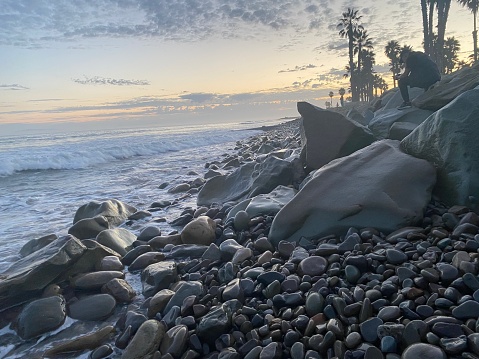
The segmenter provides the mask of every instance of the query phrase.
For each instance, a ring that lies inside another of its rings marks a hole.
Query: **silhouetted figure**
[[[398,84],[403,100],[403,104],[397,108],[402,109],[410,108],[411,104],[409,96],[408,87],[417,87],[422,88],[426,91],[435,83],[441,79],[441,75],[435,62],[427,55],[422,52],[407,50],[409,49],[404,49],[400,55],[400,61],[405,64],[405,69],[403,73],[398,76]]]

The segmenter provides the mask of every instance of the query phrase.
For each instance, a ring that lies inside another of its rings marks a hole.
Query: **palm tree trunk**
[[[424,49],[425,53],[429,55],[430,51],[429,46],[429,41],[428,22],[427,5],[426,0],[421,0],[421,6],[423,23]]]
[[[429,7],[428,28],[428,41],[429,55],[434,57],[435,58],[436,58],[435,47],[434,49],[433,42],[433,24],[434,14],[435,0],[429,0]]]
[[[473,10],[474,22],[473,40],[474,44],[474,62],[477,62],[478,58],[477,38],[477,29],[476,25],[477,15],[477,8],[474,12]]]

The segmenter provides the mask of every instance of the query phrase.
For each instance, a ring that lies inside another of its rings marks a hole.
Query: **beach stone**
[[[101,244],[113,250],[123,256],[129,251],[132,247],[133,242],[135,242],[137,238],[134,234],[127,230],[122,228],[117,228],[113,229],[107,229],[100,232],[96,237],[96,241]]]
[[[181,308],[183,302],[186,298],[190,296],[194,296],[198,297],[203,294],[203,286],[201,282],[197,281],[180,281],[170,288],[175,292],[168,302],[163,312],[165,315],[173,306],[177,306]]]
[[[326,270],[328,265],[328,261],[324,258],[319,256],[313,256],[306,258],[301,261],[298,266],[298,274],[303,276],[304,275],[317,276],[323,274]]]
[[[270,251],[274,251],[274,248],[269,240],[265,237],[260,237],[254,242],[254,246],[258,251],[263,252]]]
[[[401,311],[399,307],[395,306],[386,306],[381,309],[380,310],[377,316],[384,322],[394,321],[394,320],[398,319],[401,315]]]
[[[196,244],[208,246],[215,241],[216,237],[216,222],[210,218],[206,216],[201,216],[196,218],[186,225],[181,233],[181,241],[185,244]]]
[[[102,288],[102,293],[106,293],[112,295],[118,302],[123,303],[127,303],[131,302],[136,295],[136,293],[132,287],[130,286],[128,282],[123,279],[119,279],[115,278],[106,283]]]
[[[113,296],[106,294],[97,294],[82,298],[75,302],[69,304],[68,309],[69,316],[74,319],[89,321],[103,320],[109,317],[113,312],[116,306],[116,302]]]
[[[358,279],[361,277],[361,273],[359,269],[356,267],[352,265],[347,265],[345,268],[345,276],[347,281],[353,284],[357,283]]]
[[[462,335],[464,335],[461,325],[452,323],[436,323],[431,327],[432,332],[440,337],[456,338]]]
[[[225,203],[231,201],[239,201],[257,196],[257,195],[270,193],[279,185],[287,186],[291,184],[294,177],[294,172],[295,168],[293,163],[287,160],[283,160],[273,155],[267,155],[263,160],[258,163],[247,163],[242,165],[231,173],[223,176],[216,176],[207,181],[198,193],[197,202],[199,206],[208,206],[214,203]]]
[[[218,356],[218,359],[239,359],[241,358],[240,354],[233,348],[229,347],[221,350]]]
[[[361,342],[362,341],[361,334],[357,332],[352,332],[346,336],[345,340],[345,344],[348,349],[351,349],[357,347]]]
[[[232,239],[227,239],[220,244],[219,248],[222,254],[226,257],[231,259],[238,251],[244,248],[246,248],[239,244],[236,240]]]
[[[221,260],[221,252],[219,248],[216,244],[212,243],[213,244],[210,244],[208,248],[203,254],[202,259],[208,259],[214,261]]]
[[[113,326],[105,326],[100,329],[88,334],[82,335],[74,339],[63,341],[59,344],[56,344],[51,348],[45,351],[44,356],[47,357],[53,356],[62,353],[66,353],[78,351],[82,351],[87,349],[91,350],[95,349],[90,356],[93,358],[102,358],[112,354],[112,349],[110,345],[100,345],[108,340],[115,329]]]
[[[19,252],[19,254],[23,257],[35,252],[49,244],[58,239],[58,236],[55,234],[49,234],[51,235],[42,236],[42,237],[29,240],[27,243],[23,245]]]
[[[291,348],[291,358],[294,359],[302,359],[304,358],[305,350],[304,344],[300,342],[295,342]]]
[[[103,202],[93,201],[79,207],[75,214],[73,221],[74,224],[78,222],[83,219],[94,218],[100,216],[104,217],[111,226],[117,226],[125,220],[131,215],[138,210],[134,207],[126,204],[122,202],[115,199],[111,199]]]
[[[197,334],[200,338],[208,343],[213,344],[215,341],[221,334],[226,333],[231,329],[231,316],[232,314],[228,307],[224,305],[220,305],[214,308],[213,308],[205,315],[203,317],[198,324],[197,329]]]
[[[144,269],[141,275],[141,278],[143,286],[143,295],[146,297],[150,297],[162,289],[166,289],[173,283],[177,281],[177,267],[175,262],[171,261],[163,261],[150,265]]]
[[[268,271],[270,272],[265,272],[261,274],[257,277],[257,281],[267,286],[274,282],[275,281],[282,282],[285,280],[286,276],[282,273],[274,271]]]
[[[314,292],[310,292],[306,298],[305,307],[306,313],[311,317],[321,312],[323,308],[324,304],[324,299],[322,295],[318,293]]]
[[[97,272],[87,273],[79,275],[73,279],[72,284],[74,288],[82,290],[90,290],[99,289],[111,280],[117,278],[124,278],[123,272],[119,271],[101,271]]]
[[[301,139],[302,151],[305,155],[305,162],[306,166],[312,169],[317,169],[337,158],[347,156],[354,152],[371,144],[375,140],[370,131],[364,126],[359,123],[350,120],[337,112],[322,109],[306,102],[298,102],[297,106],[298,110],[302,117],[301,128]]]
[[[375,317],[368,319],[360,324],[360,332],[364,340],[367,342],[373,343],[374,342],[378,339],[378,335],[377,330],[379,326],[383,324],[383,320],[377,317]]]
[[[161,231],[158,227],[152,226],[148,226],[144,228],[143,228],[137,238],[137,240],[144,242],[147,242],[153,238],[161,235]]]
[[[371,346],[367,348],[364,355],[364,359],[384,359],[383,352],[385,353],[387,352],[383,350],[381,345],[381,350],[376,347],[372,346]]]
[[[478,134],[477,129],[474,125],[479,114],[479,105],[476,100],[479,95],[478,88],[463,93],[429,117],[422,125],[417,128],[401,142],[401,148],[407,153],[435,164],[437,168],[437,182],[434,188],[434,192],[444,202],[448,205],[461,205],[470,206],[474,204],[470,197],[479,198],[479,179],[475,175],[479,169],[479,159],[478,155],[479,145],[476,140]]]
[[[168,245],[172,245],[175,246],[180,245],[183,243],[181,239],[181,234],[173,234],[171,235],[159,236],[155,237],[148,241],[148,245],[152,248],[156,250],[162,249]],[[184,225],[186,224],[181,224]]]
[[[77,222],[68,230],[68,234],[72,235],[80,240],[97,238],[95,237],[103,231],[109,229],[110,225],[106,217],[98,216],[94,218],[88,218],[82,219]]]
[[[240,248],[234,255],[231,261],[234,264],[239,264],[246,260],[247,259],[251,258],[253,255],[253,251],[249,248]]]
[[[148,320],[142,324],[122,354],[121,359],[152,359],[154,354],[157,350],[161,343],[165,333],[165,326],[156,320]]]
[[[447,354],[450,354],[455,355],[463,353],[467,348],[467,338],[464,334],[459,337],[453,338],[441,338],[440,340],[440,344],[441,346]]]
[[[87,249],[78,239],[70,235],[60,238],[39,250],[26,257],[20,259],[12,264],[6,271],[1,274],[0,287],[0,309],[3,309],[11,305],[15,305],[28,299],[34,298],[35,294],[40,294],[46,286],[50,284],[57,278],[64,273],[83,256]]]
[[[165,353],[169,353],[175,358],[179,358],[185,351],[187,346],[188,338],[188,328],[184,325],[179,325],[172,328],[165,333],[161,342],[160,348],[160,352]]]
[[[273,221],[268,238],[275,246],[282,240],[297,242],[303,237],[324,236],[333,234],[342,235],[351,227],[358,228],[372,227],[382,232],[389,233],[403,227],[413,225],[422,219],[423,212],[429,201],[432,188],[435,182],[435,169],[430,163],[405,154],[399,150],[399,141],[383,140],[375,143],[346,157],[335,160],[319,169],[290,202],[282,208]],[[340,193],[329,189],[341,187]],[[364,179],[358,183],[358,178]],[[358,186],[362,191],[357,191]]]
[[[395,249],[387,249],[386,252],[386,257],[389,263],[396,264],[396,265],[404,263],[408,259],[407,255],[403,252]]]
[[[479,333],[473,333],[467,336],[467,338],[468,344],[470,349],[477,355],[479,355]]]
[[[99,269],[102,271],[121,271],[124,269],[124,265],[123,265],[118,257],[114,256],[106,256],[101,260]]]
[[[140,245],[130,250],[126,255],[121,258],[121,262],[125,265],[129,266],[136,258],[145,253],[149,253],[152,249],[150,245],[144,244],[145,245]]]
[[[241,231],[249,229],[250,218],[249,214],[245,211],[239,211],[235,214],[234,219],[234,226],[237,231]]]
[[[281,359],[282,355],[281,344],[276,342],[272,342],[265,346],[262,350],[260,354],[259,359]]]
[[[60,327],[63,323],[66,317],[65,302],[64,298],[60,296],[54,296],[46,298],[38,299],[30,303],[24,307],[18,318],[17,333],[23,339],[29,339],[37,337],[45,333]]]
[[[479,302],[478,302],[474,300],[469,300],[465,302],[456,307],[452,310],[452,314],[455,318],[460,319],[476,318],[479,317]]]
[[[415,359],[419,358],[424,359],[447,359],[447,356],[444,351],[440,348],[436,346],[430,344],[422,343],[417,343],[409,345],[402,354],[401,359]]]
[[[93,350],[90,355],[90,359],[100,359],[108,357],[109,355],[113,353],[113,349],[111,345],[105,344],[106,345],[102,345]]]
[[[139,255],[131,264],[130,264],[128,269],[131,273],[131,271],[140,270],[145,268],[152,264],[157,263],[165,259],[165,254],[160,252],[150,252]]]
[[[152,318],[156,313],[161,312],[163,312],[164,309],[171,298],[174,294],[175,292],[171,290],[167,289],[163,289],[163,290],[158,291],[151,299],[149,303],[148,314]]]

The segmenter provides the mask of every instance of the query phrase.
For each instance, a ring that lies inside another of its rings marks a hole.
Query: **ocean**
[[[80,131],[65,133],[30,133],[26,135],[0,136],[0,273],[6,270],[11,263],[19,259],[19,250],[29,240],[50,234],[66,235],[76,211],[80,206],[93,200],[98,201],[114,198],[142,210],[148,208],[154,201],[173,200],[184,196],[178,203],[154,214],[163,216],[167,222],[155,224],[167,233],[170,229],[168,222],[178,217],[186,206],[197,206],[195,197],[169,193],[168,189],[178,184],[200,177],[206,172],[205,163],[221,159],[221,155],[233,152],[236,141],[248,138],[261,131],[251,129],[280,123],[280,119],[271,121],[214,124],[183,127],[179,126],[114,130]],[[169,183],[168,187],[160,189],[161,183]]]

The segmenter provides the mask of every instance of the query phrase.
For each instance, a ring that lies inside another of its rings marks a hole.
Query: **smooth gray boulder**
[[[66,315],[65,301],[63,297],[59,296],[51,296],[53,297],[44,298],[36,300],[30,303],[23,309],[18,318],[17,332],[19,336],[25,339],[33,338],[60,327],[64,322]]]
[[[299,242],[301,238],[312,239],[331,234],[344,235],[350,227],[360,228],[371,227],[387,233],[402,227],[415,224],[423,218],[423,212],[430,200],[436,176],[434,167],[426,161],[407,155],[399,150],[399,141],[383,140],[375,143],[346,157],[335,160],[318,170],[291,201],[283,207],[273,220],[268,239],[276,246],[282,239],[291,242]]]
[[[479,89],[474,89],[466,92],[428,118],[422,125],[417,128],[401,142],[401,149],[413,156],[424,159],[436,166],[437,170],[437,181],[434,192],[442,201],[449,205],[462,205],[474,207],[479,199],[479,128],[478,124],[479,114]]]
[[[384,93],[381,97],[381,103],[382,107],[374,113],[377,115],[392,109],[396,109],[402,104],[403,100],[399,90],[399,88],[394,88]],[[424,93],[424,89],[415,87],[413,88],[408,88],[410,97],[410,99],[414,99]]]
[[[55,234],[51,234],[42,237],[33,239],[29,241],[24,245],[22,247],[20,250],[20,255],[24,257],[44,247],[54,241],[58,239],[58,236]]]
[[[110,228],[110,225],[106,218],[102,216],[98,216],[93,218],[88,218],[82,219],[77,222],[71,227],[69,228],[68,233],[82,240],[87,239],[94,239],[101,232]]]
[[[69,316],[74,319],[82,320],[87,321],[94,321],[103,320],[109,317],[113,312],[116,306],[116,301],[114,297],[108,294],[97,294],[95,295],[87,296],[80,299],[74,302],[69,304],[68,309]]]
[[[150,297],[156,294],[159,290],[166,289],[173,283],[177,281],[177,267],[175,261],[163,261],[150,265],[144,269],[141,275],[141,278],[143,286],[143,293],[145,297]]]
[[[77,261],[80,259],[87,249],[78,239],[69,235],[60,238],[39,250],[17,261],[4,272],[0,274],[0,310],[12,305],[16,305],[27,299],[31,299],[37,292],[38,294]]]
[[[369,128],[376,138],[381,139],[389,138],[394,139],[402,140],[402,138],[392,138],[394,135],[392,128],[395,124],[404,123],[416,127],[427,119],[433,112],[412,107],[411,109],[399,110],[396,108],[384,110],[376,114],[370,122],[368,126]]]
[[[103,202],[93,201],[79,207],[75,214],[74,218],[73,223],[74,224],[83,219],[89,218],[93,218],[99,216],[105,217],[108,222],[111,226],[117,226],[125,220],[131,215],[137,211],[135,207],[125,204],[122,202],[115,199],[111,199]]]
[[[301,132],[301,137],[302,151],[304,155],[305,164],[312,169],[317,169],[337,158],[349,155],[353,152],[369,145],[375,140],[367,127],[349,119],[337,112],[322,109],[305,102],[298,102],[297,106],[298,110],[302,117]]]
[[[136,241],[137,237],[133,233],[126,229],[120,228],[115,228],[101,231],[96,237],[96,241],[120,254],[122,256],[126,255],[127,252],[132,249],[132,244]]]
[[[272,155],[268,155],[264,160],[259,163],[247,163],[238,168],[233,172],[227,175],[216,176],[207,181],[198,194],[197,201],[198,206],[209,206],[215,203],[225,203],[231,201],[240,201],[244,199],[253,197],[260,194],[268,193],[279,185],[289,185],[293,183],[295,166],[292,161],[284,160]]]
[[[155,352],[157,351],[164,336],[166,329],[165,325],[153,319],[143,322],[138,330],[122,354],[120,359],[149,359],[153,358]]]
[[[295,196],[297,192],[294,188],[283,186],[277,186],[274,190],[267,194],[262,194],[243,201],[239,203],[228,212],[227,219],[232,218],[240,211],[244,211],[248,213],[249,217],[253,218],[261,214],[264,215],[273,215],[279,212],[279,210]]]

